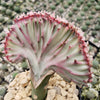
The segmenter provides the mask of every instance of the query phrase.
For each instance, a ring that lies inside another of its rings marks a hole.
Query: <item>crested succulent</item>
[[[73,81],[77,83],[79,85],[84,85],[89,82],[91,82],[91,64],[88,53],[87,45],[84,40],[83,33],[80,29],[75,27],[72,23],[70,23],[66,20],[59,17],[55,17],[54,14],[50,14],[46,12],[31,12],[26,15],[23,14],[19,17],[14,20],[14,23],[7,33],[7,34],[4,45],[6,57],[8,61],[13,62],[11,63],[16,62],[16,63],[21,61],[24,59],[26,59],[30,68],[31,73],[32,89],[33,89],[32,94],[33,99],[38,100],[44,100],[44,99],[46,95],[46,91],[45,87],[47,84],[49,79],[52,75],[55,72],[59,74],[66,81]]]

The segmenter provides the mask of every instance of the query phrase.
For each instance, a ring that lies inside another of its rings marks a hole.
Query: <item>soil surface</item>
[[[64,81],[60,76],[55,73],[51,78],[49,81],[48,85],[47,86],[48,91],[46,100],[78,100],[77,94],[78,96],[78,90],[76,88],[76,84],[72,82],[69,83]],[[7,93],[4,98],[4,100],[32,100],[31,95],[31,84],[30,77],[30,73],[31,72],[28,71],[24,72],[17,74],[14,80],[9,84]]]

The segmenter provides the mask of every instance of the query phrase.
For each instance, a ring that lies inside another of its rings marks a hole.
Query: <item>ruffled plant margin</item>
[[[80,29],[75,27],[72,23],[70,23],[66,20],[59,17],[56,18],[54,15],[46,12],[31,12],[26,15],[23,14],[14,20],[14,23],[7,33],[7,34],[4,45],[4,51],[6,55],[7,60],[13,63],[17,63],[23,60],[24,59],[26,59],[30,68],[31,72],[32,92],[32,96],[34,100],[42,100],[45,98],[47,91],[45,87],[47,84],[50,78],[54,73],[55,72],[59,74],[65,81],[72,81],[76,83],[80,86],[82,85],[86,85],[86,83],[91,82],[91,77],[92,79],[91,72],[91,64],[90,59],[88,53],[87,45],[84,40],[83,34],[84,34]]]

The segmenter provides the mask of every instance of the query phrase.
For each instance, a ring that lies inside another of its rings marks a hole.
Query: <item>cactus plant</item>
[[[4,31],[3,30],[3,27],[1,25],[0,27],[0,32]]]
[[[13,2],[10,2],[9,4],[8,2],[8,6],[9,8],[13,8],[13,4],[14,6]]]
[[[55,6],[57,6],[61,3],[59,2],[61,1],[57,0]]]
[[[55,5],[51,5],[50,7],[53,11],[54,10],[56,9]]]
[[[59,8],[58,11],[59,9],[59,13],[63,13],[65,11],[63,9]]]
[[[98,91],[94,90],[96,89],[90,88],[86,95],[87,95],[88,98],[92,99],[96,97],[98,97]]]
[[[99,67],[99,63],[96,58],[95,60],[94,58],[93,63],[93,68],[98,68]]]
[[[79,1],[82,5],[84,2],[84,0],[79,0]]]
[[[70,0],[69,2],[68,0],[68,5],[72,5],[73,1],[72,3],[72,0]]]
[[[89,28],[85,25],[83,25],[82,28],[83,31],[85,31]]]
[[[89,20],[93,19],[93,16],[89,16],[88,18]]]
[[[91,11],[91,14],[94,15],[97,13],[95,11]]]
[[[100,17],[98,17],[97,20],[100,24]]]
[[[73,11],[77,11],[78,9],[79,8],[75,7],[74,6]]]
[[[79,13],[82,15],[80,16],[85,16],[85,13],[83,12]]]
[[[91,24],[90,21],[86,21],[85,25],[86,24],[88,26]]]
[[[66,10],[68,7],[68,6],[69,5],[65,4],[63,5]]]
[[[52,14],[45,12],[31,12],[26,15],[23,14],[19,17],[14,20],[14,23],[10,29],[7,33],[7,34],[4,45],[4,50],[7,60],[13,63],[14,62],[19,62],[23,60],[24,59],[26,59],[30,68],[31,73],[32,91],[32,98],[36,100],[44,100],[47,91],[45,86],[46,86],[48,82],[50,77],[54,74],[54,72],[58,73],[64,80],[69,81],[73,81],[77,83],[79,86],[84,85],[89,82],[91,82],[91,64],[88,53],[87,45],[84,41],[83,33],[80,29],[75,27],[72,23],[70,23],[66,20],[59,17],[55,18],[56,17]]]
[[[10,9],[7,9],[6,12],[7,15],[11,16],[12,12]]]
[[[2,13],[5,13],[6,12],[6,8],[4,7],[2,7],[1,10]]]
[[[20,12],[20,7],[16,6],[14,6],[14,11],[18,13]]]
[[[95,28],[95,30],[100,30],[100,25],[96,25]]]
[[[72,11],[71,13],[70,11],[68,15],[70,16],[68,17],[70,17],[74,16],[73,15]]]
[[[81,21],[82,19],[82,17],[77,17],[77,21]]]
[[[86,5],[84,8],[84,11],[88,11],[88,7]]]
[[[78,7],[82,6],[81,5],[79,2],[75,5]]]
[[[2,1],[4,2],[1,2],[1,5],[6,7],[7,6],[6,2]]]
[[[92,5],[89,1],[87,4],[88,7],[91,7]]]
[[[4,17],[1,16],[0,18],[0,22],[3,22],[4,21]]]
[[[8,19],[7,24],[11,25],[13,23],[11,22],[13,21],[9,20]]]
[[[95,9],[98,11],[100,11],[100,5],[96,5]]]
[[[92,35],[94,36],[98,33],[96,31],[92,31]]]
[[[90,0],[91,2],[95,2],[95,0]]]

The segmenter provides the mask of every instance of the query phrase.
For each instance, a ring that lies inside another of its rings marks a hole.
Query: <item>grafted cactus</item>
[[[39,100],[43,100],[46,94],[46,90],[45,87],[47,84],[49,79],[55,71],[57,73],[66,80],[69,81],[73,81],[79,85],[82,85],[91,82],[91,72],[90,67],[91,69],[91,64],[89,58],[87,46],[84,40],[83,33],[80,29],[76,28],[72,23],[70,23],[66,20],[59,17],[55,18],[54,14],[50,14],[46,12],[31,12],[26,15],[23,14],[19,17],[14,20],[14,23],[7,34],[5,41],[5,52],[7,60],[11,62],[18,62],[24,59],[25,58],[28,62],[30,67],[31,73],[31,78],[33,90],[32,97],[33,95],[33,99]]]

